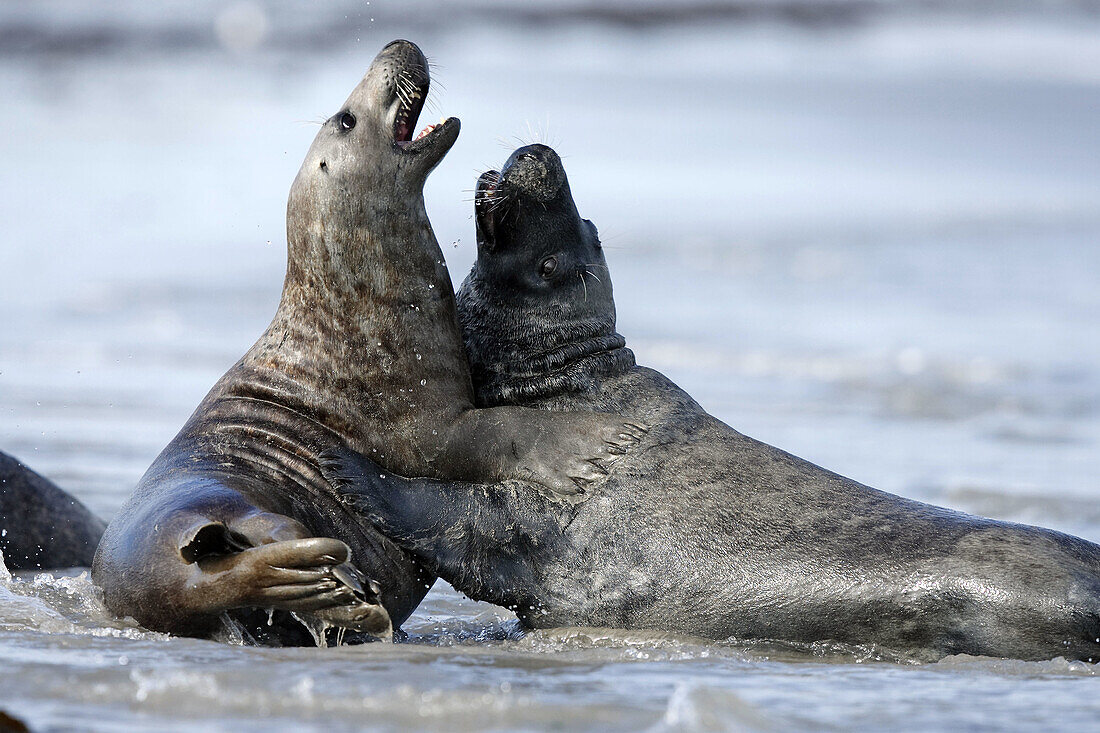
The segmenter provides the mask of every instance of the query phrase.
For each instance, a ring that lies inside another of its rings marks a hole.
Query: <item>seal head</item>
[[[380,51],[367,72],[337,113],[324,123],[303,163],[295,188],[303,177],[349,191],[394,190],[393,177],[424,180],[454,144],[459,132],[459,121],[453,117],[425,127],[414,139],[413,134],[429,91],[430,81],[427,59],[418,47],[409,41],[399,40],[390,43]],[[371,151],[371,166],[362,165],[363,150]],[[321,177],[309,175],[316,169],[326,173]]]
[[[480,176],[474,198],[479,258],[458,294],[459,314],[480,404],[494,405],[587,388],[596,377],[623,372],[635,364],[624,338],[615,331],[616,315],[611,281],[596,226],[579,215],[559,154],[547,146],[536,144],[520,148],[511,155],[499,172],[489,171]]]

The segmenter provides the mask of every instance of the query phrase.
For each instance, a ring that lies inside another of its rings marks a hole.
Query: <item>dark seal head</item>
[[[459,293],[459,311],[479,404],[494,405],[521,402],[542,396],[585,389],[599,376],[623,371],[634,365],[634,356],[615,329],[616,314],[611,281],[596,226],[579,215],[559,155],[548,146],[536,144],[516,149],[499,171],[490,171],[479,177],[475,197],[475,216],[479,257]]]

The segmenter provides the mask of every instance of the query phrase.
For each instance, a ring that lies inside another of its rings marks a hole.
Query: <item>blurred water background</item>
[[[500,164],[521,142],[546,141],[562,152],[578,205],[600,227],[616,287],[621,329],[642,363],[661,369],[733,427],[878,488],[990,516],[1048,526],[1100,540],[1100,3],[882,0],[537,0],[386,0],[303,3],[2,0],[0,21],[0,445],[109,517],[215,380],[261,333],[278,301],[285,259],[284,196],[320,121],[334,112],[383,44],[398,36],[417,41],[437,65],[424,125],[445,114],[462,118],[461,139],[427,183],[427,206],[457,286],[475,256],[470,195],[477,172]],[[440,583],[407,626],[412,643],[332,649],[255,649],[154,635],[107,616],[85,575],[0,576],[0,707],[42,730],[653,730],[883,730],[1094,729],[1100,716],[1095,666],[1061,660],[1038,663],[962,658],[920,665],[875,648],[702,642],[668,635],[581,630],[520,634],[505,611],[468,601]]]

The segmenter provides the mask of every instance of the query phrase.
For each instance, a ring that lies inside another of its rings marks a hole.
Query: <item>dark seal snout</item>
[[[537,225],[545,228],[548,212],[555,211],[560,219],[578,218],[561,158],[555,150],[543,144],[530,144],[514,151],[499,171],[486,171],[478,180],[475,196],[475,215],[479,250],[492,251],[508,243],[501,241],[502,221],[508,220],[508,231],[504,239],[509,240],[522,225],[528,210],[542,213]]]
[[[556,197],[566,180],[565,172],[559,155],[550,147],[538,143],[517,149],[509,158],[501,170],[501,181],[509,187],[544,202],[549,201]]]

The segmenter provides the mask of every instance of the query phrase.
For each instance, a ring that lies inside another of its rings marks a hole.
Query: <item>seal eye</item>
[[[342,130],[349,131],[355,127],[356,123],[356,118],[349,112],[346,111],[339,114],[337,120],[338,124]]]
[[[544,259],[539,266],[539,273],[541,277],[548,278],[553,275],[557,268],[557,261],[555,257],[551,256]]]

